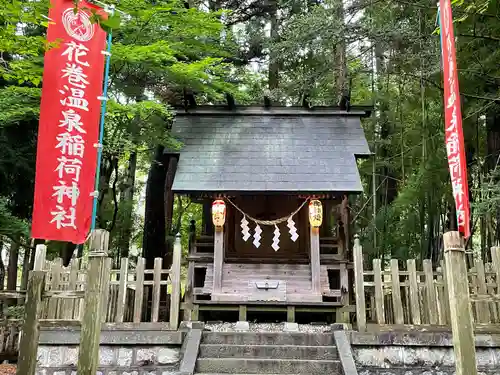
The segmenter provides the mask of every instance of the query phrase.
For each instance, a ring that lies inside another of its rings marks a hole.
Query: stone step
[[[196,372],[207,373],[233,374],[237,373],[246,374],[296,374],[323,375],[327,374],[332,375],[341,375],[341,367],[339,361],[315,360],[302,360],[280,359],[251,359],[229,358],[220,359],[206,358],[197,359],[196,368]]]
[[[289,345],[312,346],[333,346],[334,344],[333,334],[329,333],[300,333],[270,332],[203,332],[202,344],[239,345]]]
[[[334,360],[338,358],[337,348],[330,346],[309,346],[287,345],[231,345],[209,344],[200,344],[199,358],[260,358],[264,359],[268,358],[291,359],[326,360]]]

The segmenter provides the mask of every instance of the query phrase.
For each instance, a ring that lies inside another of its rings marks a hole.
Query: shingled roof
[[[286,107],[268,109],[249,107],[232,110],[224,110],[204,107],[187,112],[178,112],[172,131],[183,144],[173,186],[175,192],[341,192],[362,192],[362,187],[355,157],[371,155],[359,118],[367,115],[366,110],[352,110],[348,113],[337,109],[310,110]]]

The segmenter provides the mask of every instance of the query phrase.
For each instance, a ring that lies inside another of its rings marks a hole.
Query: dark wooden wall
[[[290,239],[289,230],[286,222],[278,225],[280,232],[280,248],[277,252],[271,247],[274,235],[274,226],[261,225],[262,233],[261,246],[257,249],[253,244],[253,237],[255,224],[249,220],[250,232],[252,236],[246,242],[242,240],[241,223],[243,215],[231,205],[227,205],[227,217],[225,249],[225,262],[258,262],[281,263],[309,263],[310,248],[308,214],[307,205],[294,217],[299,236],[298,240],[294,242]],[[267,196],[241,196],[233,199],[234,203],[249,215],[261,220],[273,220],[289,214],[298,208],[304,200],[295,196],[279,195],[271,195]],[[337,207],[340,202],[336,200],[324,200],[324,224],[322,228],[322,236],[331,237],[336,237],[337,217]]]
[[[276,252],[271,246],[273,241],[275,226],[261,225],[262,233],[261,246],[257,249],[253,243],[253,236],[247,241],[243,241],[240,226],[243,215],[233,207],[229,206],[230,215],[227,228],[228,238],[226,249],[226,261],[234,260],[259,261],[267,260],[271,262],[281,262],[286,263],[291,261],[300,262],[309,262],[309,235],[307,225],[307,209],[302,209],[294,218],[299,235],[297,242],[291,241],[286,222],[278,225],[281,234],[280,239],[280,249]],[[235,204],[248,214],[258,219],[271,220],[282,217],[292,212],[299,207],[303,200],[290,196],[280,196],[242,196],[234,199]],[[256,223],[250,222],[250,233],[253,235]]]

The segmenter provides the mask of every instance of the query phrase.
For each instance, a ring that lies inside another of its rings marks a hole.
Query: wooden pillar
[[[36,246],[36,248],[34,257],[34,261],[33,270],[36,271],[41,271],[44,269],[45,265],[47,248],[45,244],[40,244]]]
[[[212,235],[214,231],[214,229],[212,221],[212,216],[211,212],[212,202],[211,200],[206,200],[208,201],[204,201],[203,205],[202,214],[202,234],[205,235]]]
[[[295,306],[287,306],[287,322],[291,323],[295,323]]]
[[[460,236],[459,232],[453,231],[444,234],[444,254],[446,269],[446,275],[450,304],[451,320],[456,366],[456,375],[477,375],[475,345],[472,321],[472,313],[469,292],[466,261],[464,244]]]
[[[194,282],[195,264],[193,261],[189,261],[187,275],[187,279],[184,296],[183,321],[192,321],[192,315],[194,299]]]
[[[239,305],[239,321],[243,321],[243,322],[247,321],[247,306],[245,305]]]
[[[188,253],[191,254],[195,253],[196,247],[196,222],[195,220],[191,220],[190,223],[189,230],[188,247],[189,245]]]
[[[359,237],[356,235],[355,237],[353,251],[354,267],[355,287],[356,310],[358,331],[362,332],[366,330],[366,309],[364,289],[364,280],[363,259],[362,248],[360,244]]]
[[[216,228],[214,236],[214,254],[213,277],[213,283],[212,300],[217,300],[218,296],[222,290],[222,272],[224,257],[224,227]]]
[[[106,257],[105,260],[103,271],[102,288],[101,286],[102,294],[102,300],[101,305],[102,313],[101,315],[102,323],[106,323],[108,312],[110,310],[111,304],[109,298],[110,290],[110,282],[112,266],[112,258]]]
[[[170,154],[168,160],[164,189],[165,220],[166,235],[170,235],[173,230],[180,230],[180,228],[172,228],[174,207],[174,194],[172,188],[177,167],[178,161],[178,155]],[[167,258],[167,262],[169,261]]]
[[[109,239],[109,232],[99,229],[93,232],[91,236],[88,272],[86,288],[84,300],[85,306],[81,329],[80,344],[78,363],[78,375],[96,375],[99,360],[99,351],[101,324],[104,279],[109,278],[109,274],[105,274],[107,254]]]
[[[170,328],[175,330],[178,328],[179,314],[180,305],[181,283],[181,264],[182,252],[181,237],[179,233],[178,233],[175,240],[173,252],[173,257],[171,271],[172,289],[170,308]]]
[[[193,261],[189,261],[187,275],[187,279],[184,296],[183,321],[192,321],[192,314],[194,298],[194,284],[195,264]],[[191,255],[196,252],[196,224],[195,220],[191,220],[189,230],[189,249],[188,254]]]
[[[491,247],[490,249],[491,253],[492,267],[492,271],[495,272],[496,278],[495,280],[497,289],[496,287],[497,292],[500,291],[500,247]],[[493,316],[498,312],[500,311],[500,305],[499,303],[495,303],[489,306],[493,307],[492,308]],[[489,294],[494,294],[495,287],[491,287],[490,290]]]
[[[312,288],[312,293],[321,297],[321,292],[320,265],[320,245],[319,228],[315,228],[311,226],[310,237],[310,258],[311,266]]]
[[[121,261],[120,276],[120,280],[117,299],[116,315],[115,320],[116,323],[123,323],[126,307],[127,288],[128,276],[128,258],[122,258]]]
[[[343,249],[343,253],[342,255],[344,259],[349,258],[349,254],[352,242],[350,236],[351,236],[350,231],[350,221],[351,221],[350,217],[349,200],[347,195],[344,195],[342,201],[340,210],[341,216],[343,236],[344,240]]]
[[[348,273],[346,263],[341,263],[339,266],[340,280],[341,298],[341,302],[344,308],[348,308],[350,299],[349,290],[349,286]],[[349,324],[349,312],[344,311],[338,314],[337,319],[337,323],[344,323]]]
[[[16,374],[21,375],[35,375],[37,362],[37,355],[39,336],[40,332],[39,325],[39,319],[42,303],[42,294],[44,289],[45,277],[45,271],[31,271],[29,277],[26,298],[24,318],[19,349],[18,365]]]

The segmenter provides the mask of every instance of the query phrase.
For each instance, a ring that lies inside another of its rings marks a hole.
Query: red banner
[[[84,242],[90,230],[96,167],[100,112],[104,65],[104,54],[106,34],[97,24],[91,22],[90,17],[92,8],[99,12],[103,10],[85,1],[79,1],[77,14],[75,14],[73,0],[52,0],[49,15],[50,20],[47,38],[49,42],[58,42],[58,47],[50,49],[45,55],[37,153],[34,206],[32,225],[32,237],[41,239],[67,241],[79,244]]]
[[[470,235],[470,217],[469,194],[467,176],[467,169],[462,124],[462,119],[458,78],[457,72],[455,44],[453,26],[452,12],[450,0],[440,0],[440,15],[442,58],[444,77],[444,97],[445,119],[445,139],[454,198],[455,198],[458,229],[467,239]]]

